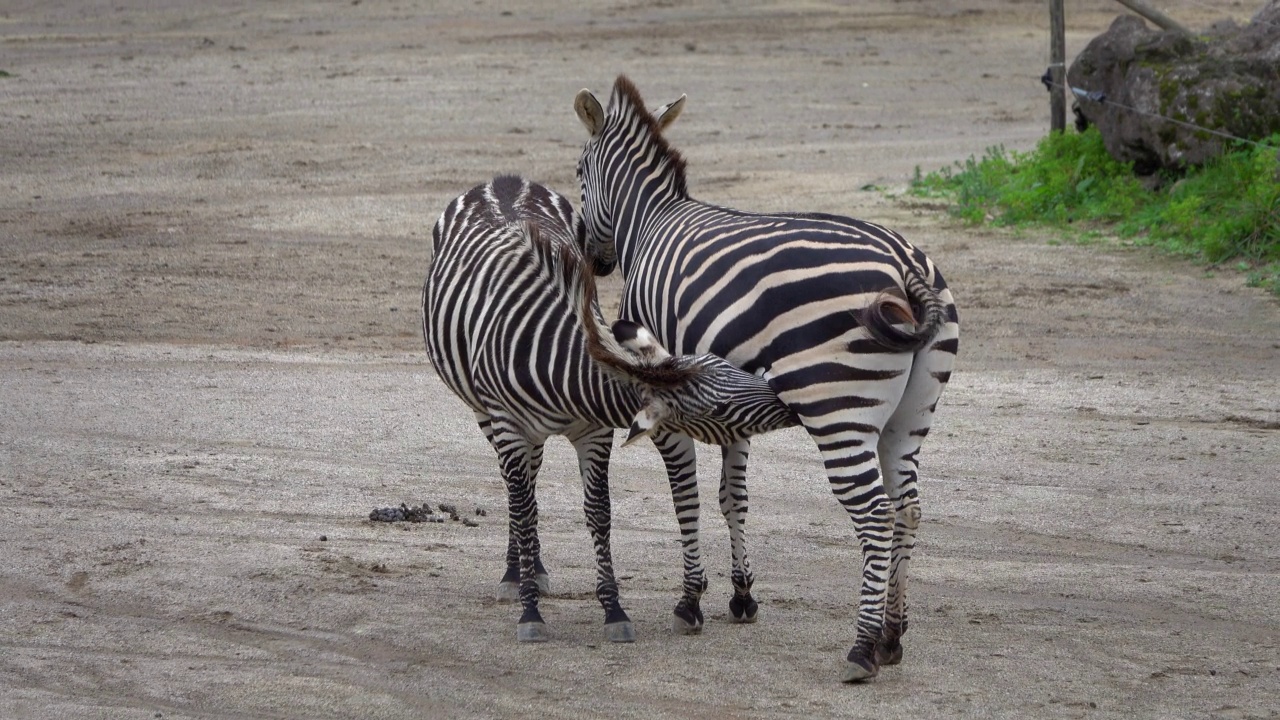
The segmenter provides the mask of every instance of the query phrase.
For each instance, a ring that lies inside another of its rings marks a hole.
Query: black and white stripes
[[[617,78],[607,109],[586,89],[577,96],[574,109],[591,134],[579,160],[585,234],[592,252],[616,261],[625,279],[621,316],[650,328],[672,352],[713,353],[750,372],[763,374],[780,397],[798,416],[819,449],[833,493],[852,519],[860,545],[861,586],[855,643],[848,655],[844,680],[874,677],[881,663],[897,663],[907,620],[905,596],[907,568],[920,515],[916,484],[919,451],[955,359],[959,332],[956,309],[944,280],[927,256],[888,228],[846,217],[795,213],[759,214],[708,205],[688,196],[684,160],[661,135],[683,109],[684,97],[650,115],[634,86],[624,77]],[[653,436],[668,465],[685,544],[685,593],[676,609],[676,627],[696,632],[703,620],[697,603],[706,584],[698,546],[698,506],[693,442],[670,431]],[[756,617],[745,540],[747,441],[725,445],[720,504],[730,526],[733,555],[733,617],[748,622]]]
[[[727,442],[798,422],[792,412],[780,402],[766,382],[710,355],[671,357],[644,328],[628,323],[605,327],[595,299],[594,279],[582,250],[582,230],[568,201],[546,188],[513,176],[499,176],[451,201],[432,229],[433,260],[423,289],[423,330],[429,357],[445,384],[473,410],[482,431],[496,451],[508,494],[510,517],[507,574],[500,585],[500,598],[517,593],[524,609],[516,634],[521,641],[544,640],[546,628],[538,611],[539,579],[547,587],[539,556],[535,488],[545,441],[550,435],[566,435],[577,451],[585,494],[584,507],[597,554],[597,596],[604,608],[607,636],[613,641],[632,641],[635,630],[619,602],[609,543],[611,512],[607,478],[613,427],[632,427],[633,437],[667,429],[714,442]]]

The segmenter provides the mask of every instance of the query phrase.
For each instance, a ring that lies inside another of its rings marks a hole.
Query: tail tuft
[[[859,323],[866,328],[874,341],[889,352],[916,352],[929,343],[946,321],[946,306],[933,289],[927,285],[914,268],[909,268],[905,279],[907,294],[906,298],[895,288],[880,293],[872,303],[857,313]],[[915,325],[913,330],[905,330],[900,328],[904,324]]]

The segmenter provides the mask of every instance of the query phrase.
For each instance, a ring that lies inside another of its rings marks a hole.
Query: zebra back
[[[553,191],[515,176],[498,176],[488,183],[474,187],[448,204],[432,229],[434,255],[423,292],[423,329],[429,356],[445,384],[476,411],[500,410],[518,417],[533,434],[552,435],[579,421],[614,427],[626,422],[640,401],[636,391],[607,379],[587,358],[575,294],[583,278],[589,278],[577,244],[576,218],[570,202]]]

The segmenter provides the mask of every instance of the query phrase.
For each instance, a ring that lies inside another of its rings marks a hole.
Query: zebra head
[[[625,173],[618,172],[621,168],[654,163],[673,166],[677,171],[678,183],[665,189],[687,197],[683,177],[684,160],[660,135],[681,114],[686,99],[685,95],[651,113],[647,110],[638,92],[625,76],[618,76],[606,111],[589,89],[580,90],[575,99],[575,112],[590,134],[576,168],[582,191],[582,215],[588,256],[594,258],[598,266],[618,259],[615,233],[626,233],[626,227],[618,228],[619,221],[626,222],[615,211],[616,206],[627,201],[623,189],[610,187],[610,181]],[[646,195],[651,189],[637,188]]]
[[[764,432],[798,425],[798,418],[778,397],[765,380],[742,370],[712,354],[671,356],[650,332],[638,324],[619,320],[612,327],[613,338],[634,360],[619,358],[614,369],[638,384],[642,401],[640,409],[630,427],[624,447],[660,429],[683,434],[704,443],[726,445]]]

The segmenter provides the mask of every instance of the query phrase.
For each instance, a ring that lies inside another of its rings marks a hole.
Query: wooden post
[[[1164,30],[1172,30],[1188,36],[1192,35],[1190,30],[1173,20],[1163,13],[1142,0],[1116,0],[1120,3]]]
[[[1051,132],[1063,132],[1066,126],[1065,73],[1065,26],[1063,0],[1049,0],[1050,12],[1050,63],[1049,67]]]

